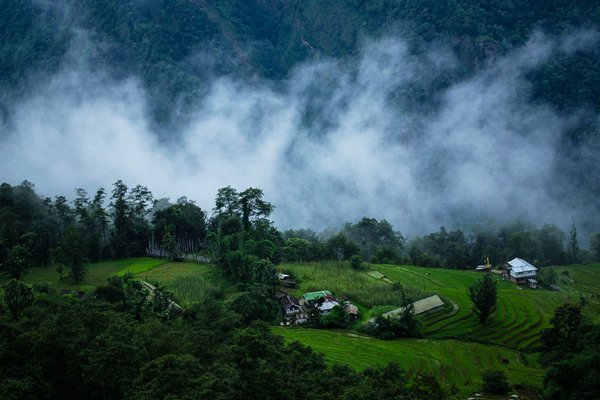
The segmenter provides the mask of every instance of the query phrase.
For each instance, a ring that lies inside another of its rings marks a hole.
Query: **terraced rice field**
[[[331,331],[297,328],[274,328],[274,332],[281,335],[289,342],[298,341],[313,348],[317,352],[323,353],[327,362],[346,364],[353,368],[360,370],[370,367],[384,365],[392,361],[396,362],[411,375],[425,372],[434,374],[446,385],[455,384],[464,395],[478,390],[481,384],[481,372],[486,369],[499,369],[506,373],[511,383],[536,388],[541,387],[544,372],[534,358],[525,358],[516,351],[503,347],[453,340],[409,339],[386,341],[340,331]]]
[[[468,271],[434,269],[406,266],[377,265],[373,268],[391,279],[407,285],[417,285],[424,290],[437,293],[458,306],[458,310],[448,308],[444,312],[432,315],[424,319],[424,335],[433,338],[455,338],[486,343],[498,344],[517,349],[528,350],[534,349],[539,342],[541,329],[547,327],[555,308],[563,302],[577,300],[574,296],[561,292],[524,289],[498,278],[498,305],[497,310],[486,324],[480,325],[472,311],[472,306],[466,289],[481,277],[480,273]]]
[[[557,279],[557,285],[563,293],[566,293],[578,298],[583,298],[586,304],[584,308],[584,314],[593,321],[597,323],[600,322],[600,264],[583,265],[560,266],[552,267],[555,270]]]

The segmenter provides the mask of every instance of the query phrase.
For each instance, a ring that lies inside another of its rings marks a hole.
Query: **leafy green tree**
[[[484,323],[496,309],[497,299],[497,282],[490,274],[486,274],[474,284],[468,288],[468,294],[474,306],[474,311],[478,316],[479,322]]]
[[[350,259],[353,255],[357,255],[360,251],[359,247],[355,243],[350,240],[342,233],[339,233],[329,238],[325,244],[325,247],[329,258],[334,260],[341,261]]]
[[[343,305],[339,305],[332,308],[328,314],[321,317],[321,326],[327,328],[331,328],[342,329],[347,327],[350,323],[350,318]]]
[[[83,281],[86,273],[86,266],[87,260],[86,256],[87,252],[87,240],[85,228],[75,225],[71,225],[67,227],[62,240],[56,252],[57,256],[57,262],[67,267],[70,271],[70,275],[75,282],[78,283]]]
[[[187,198],[183,197],[178,199],[176,204],[169,206],[154,213],[153,220],[154,232],[157,237],[161,237],[167,232],[172,232],[178,241],[194,240],[205,241],[207,236],[206,225],[206,213],[192,201],[189,201]]]
[[[358,270],[363,268],[363,266],[362,259],[360,255],[354,255],[350,257],[350,264],[353,269]]]
[[[30,255],[29,251],[26,247],[19,245],[14,245],[8,252],[6,259],[2,264],[2,270],[10,277],[15,279],[19,279],[26,273],[28,268],[30,264]]]
[[[15,279],[11,279],[3,288],[4,293],[3,296],[4,303],[15,320],[20,319],[25,309],[33,304],[34,296],[33,291],[30,287]]]
[[[162,236],[161,242],[161,246],[166,250],[168,254],[169,260],[174,260],[178,258],[177,249],[177,243],[176,238],[170,231],[166,231]]]
[[[565,303],[555,309],[553,317],[550,320],[550,327],[546,329],[542,330],[541,338],[542,346],[544,352],[543,359],[546,363],[553,360],[560,359],[566,353],[570,352],[578,339],[577,334],[582,323],[581,306],[573,303]]]
[[[386,220],[377,221],[376,219],[365,217],[355,224],[346,224],[342,232],[349,240],[357,244],[360,249],[360,254],[365,261],[371,261],[375,256],[379,248],[386,248],[390,250],[389,254],[393,253],[398,254],[402,252],[404,247],[404,237],[398,232],[394,231],[393,226]]]
[[[577,237],[577,231],[574,218],[572,218],[572,222],[569,234],[568,257],[570,263],[578,263],[580,260],[580,250]]]

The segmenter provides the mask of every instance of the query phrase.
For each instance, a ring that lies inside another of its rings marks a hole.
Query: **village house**
[[[289,274],[279,273],[277,273],[277,277],[279,280],[281,285],[286,288],[294,288],[296,287],[296,283]]]
[[[331,295],[327,295],[323,298],[323,302],[318,306],[319,311],[321,315],[326,315],[330,313],[333,308],[340,305],[336,298]]]
[[[530,287],[535,288],[539,285],[536,279],[537,268],[526,261],[519,258],[515,258],[508,262],[506,266],[506,277],[515,283],[520,284],[525,284],[527,283]]]
[[[278,293],[276,296],[278,302],[285,317],[287,324],[299,324],[307,322],[307,318],[304,314],[303,309],[298,299],[292,297],[285,293]]]
[[[357,321],[358,319],[358,307],[349,302],[345,302],[345,309],[351,321]]]

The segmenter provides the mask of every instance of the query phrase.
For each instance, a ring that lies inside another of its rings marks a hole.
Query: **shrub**
[[[505,373],[499,370],[488,370],[483,373],[483,384],[482,389],[485,393],[503,395],[509,393],[510,387]]]

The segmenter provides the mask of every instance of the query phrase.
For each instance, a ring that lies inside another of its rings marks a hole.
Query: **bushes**
[[[487,393],[494,394],[503,395],[509,393],[510,387],[507,378],[504,372],[497,370],[486,370],[483,374],[483,383],[482,390]]]

